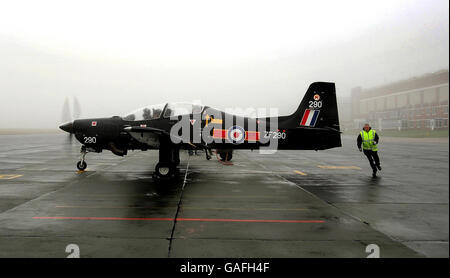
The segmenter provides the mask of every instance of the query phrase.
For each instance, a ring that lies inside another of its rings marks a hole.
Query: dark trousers
[[[377,170],[376,166],[381,164],[380,163],[379,156],[378,157],[377,151],[367,150],[363,150],[364,153],[367,157],[369,161],[370,165],[374,172],[378,171]]]

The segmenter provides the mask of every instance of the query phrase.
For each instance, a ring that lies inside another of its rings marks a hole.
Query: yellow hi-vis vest
[[[378,146],[379,145],[375,144],[375,137],[376,131],[374,130],[369,130],[369,132],[366,132],[365,130],[361,130],[360,133],[362,141],[362,147],[365,151],[366,150],[378,151]]]

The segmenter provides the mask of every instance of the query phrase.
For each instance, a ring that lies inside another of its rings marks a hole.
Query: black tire
[[[84,171],[87,167],[87,163],[85,161],[81,162],[83,161],[78,161],[77,164],[77,169],[81,171]]]
[[[174,173],[175,172],[175,168],[173,165],[165,164],[158,163],[155,168],[155,173],[158,177],[163,178],[171,177]]]
[[[222,161],[231,161],[232,157],[232,153],[230,152],[226,153],[221,153],[219,154]]]

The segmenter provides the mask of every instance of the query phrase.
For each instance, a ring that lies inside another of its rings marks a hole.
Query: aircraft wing
[[[159,135],[165,135],[170,136],[170,134],[166,131],[161,129],[150,127],[145,127],[136,126],[132,127],[125,127],[124,130],[125,131],[129,133],[131,132],[138,133],[153,133]]]
[[[140,142],[148,145],[154,148],[159,148],[161,140],[170,140],[170,136],[178,138],[181,142],[190,144],[190,142],[184,142],[181,137],[173,135],[166,131],[158,128],[148,127],[135,126],[133,127],[125,127],[124,130],[128,133],[135,139]]]

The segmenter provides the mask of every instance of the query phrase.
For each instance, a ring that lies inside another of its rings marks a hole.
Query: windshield
[[[198,114],[202,112],[203,108],[203,106],[197,104],[189,103],[169,103],[164,113],[164,117],[170,117],[189,114]]]
[[[131,121],[150,120],[160,118],[162,112],[164,108],[165,104],[155,104],[157,105],[152,105],[138,109],[129,113],[122,117],[124,120]]]

